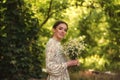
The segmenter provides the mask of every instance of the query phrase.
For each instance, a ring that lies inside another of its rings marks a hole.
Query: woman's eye
[[[60,30],[64,30],[66,33],[67,31],[66,27],[65,29],[62,27],[57,28]]]
[[[64,28],[59,28],[59,30],[62,30]]]

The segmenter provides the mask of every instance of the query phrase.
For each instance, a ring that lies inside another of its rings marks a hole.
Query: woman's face
[[[53,37],[54,37],[58,40],[60,40],[64,38],[66,34],[67,30],[67,28],[66,24],[62,23],[60,24],[54,29],[53,30],[54,32]]]

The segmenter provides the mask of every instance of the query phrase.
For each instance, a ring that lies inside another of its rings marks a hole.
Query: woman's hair
[[[65,24],[67,27],[68,30],[68,24],[66,22],[59,20],[58,22],[57,20],[53,26],[54,29],[56,29],[58,25],[63,24]]]

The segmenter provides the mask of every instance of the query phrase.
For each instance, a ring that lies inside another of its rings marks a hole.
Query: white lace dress
[[[46,68],[49,75],[48,74],[47,80],[70,80],[68,72],[67,67],[66,61],[64,55],[62,53],[62,47],[59,41],[54,40],[56,39],[51,38],[48,42],[46,46]]]

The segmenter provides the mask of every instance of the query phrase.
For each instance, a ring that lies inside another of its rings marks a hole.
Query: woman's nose
[[[62,29],[62,33],[65,33],[64,29],[63,31]]]

